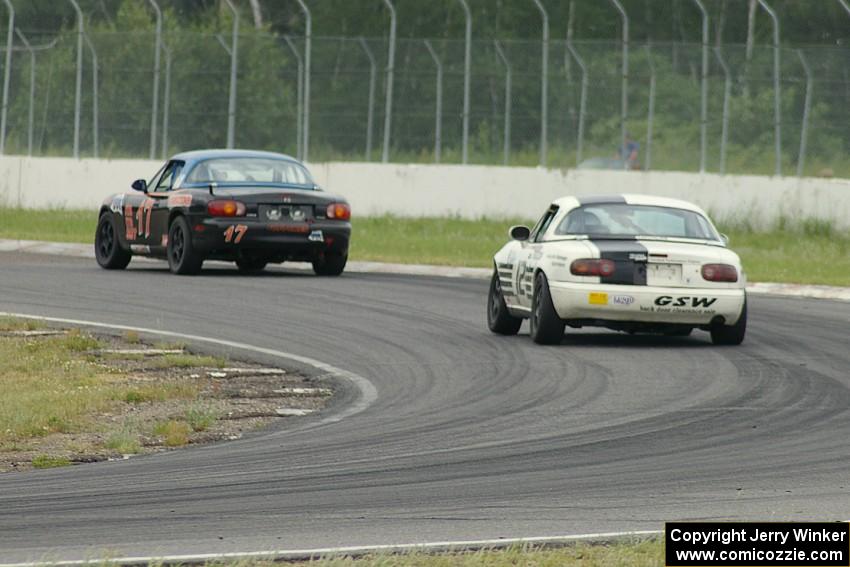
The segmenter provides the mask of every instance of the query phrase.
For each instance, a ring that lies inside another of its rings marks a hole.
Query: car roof
[[[676,199],[651,195],[633,194],[617,194],[615,195],[599,196],[595,195],[579,196],[567,196],[554,200],[553,204],[559,206],[559,208],[569,210],[582,205],[624,202],[628,204],[654,206],[675,208],[693,211],[706,216],[705,211],[696,205],[687,201]]]
[[[195,162],[208,159],[221,158],[234,158],[239,157],[246,158],[261,158],[282,159],[298,163],[298,160],[291,156],[285,154],[267,151],[236,149],[203,149],[177,153],[169,159],[174,160],[178,160],[188,162]]]

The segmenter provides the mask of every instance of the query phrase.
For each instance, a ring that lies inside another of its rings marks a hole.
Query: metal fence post
[[[437,71],[436,84],[435,135],[435,163],[440,163],[441,153],[442,131],[441,133],[442,111],[443,68],[439,58],[428,39],[423,41],[432,58],[436,66]]]
[[[693,0],[702,14],[702,61],[701,84],[701,123],[700,138],[701,142],[700,159],[700,173],[705,172],[706,168],[707,152],[707,133],[708,81],[709,62],[708,58],[709,40],[709,16],[702,0]]]
[[[758,2],[769,15],[773,21],[774,49],[774,87],[775,93],[774,100],[775,144],[776,162],[775,171],[777,176],[781,176],[782,172],[781,135],[781,117],[780,62],[780,23],[778,17],[772,8],[767,4],[766,0],[758,0]]]
[[[586,111],[586,101],[589,82],[588,71],[584,61],[574,47],[571,40],[567,40],[567,48],[579,67],[582,75],[581,82],[581,87],[577,142],[576,164],[577,166],[582,162],[584,134]]]
[[[656,68],[652,56],[651,48],[648,44],[646,47],[647,58],[650,70],[650,80],[649,91],[647,133],[645,167],[646,171],[651,169],[652,146],[653,136],[654,113],[656,90]]]
[[[7,121],[8,107],[9,89],[11,74],[12,55],[14,35],[14,26],[15,12],[10,0],[4,0],[9,12],[7,35],[7,39],[3,86],[2,111],[0,115],[0,155],[5,154],[5,145]]]
[[[462,118],[463,122],[462,147],[462,163],[467,165],[468,161],[469,129],[470,111],[471,51],[472,19],[471,12],[466,0],[457,0],[463,8],[465,15],[465,44],[464,67],[464,91],[463,114]]]
[[[505,100],[504,119],[503,148],[503,164],[507,166],[509,162],[511,129],[511,115],[512,97],[511,93],[512,87],[512,71],[510,63],[503,50],[498,40],[494,40],[494,46],[497,54],[504,66],[506,74],[505,79],[505,92],[504,96]]]
[[[715,47],[714,51],[718,61],[723,71],[725,76],[724,95],[722,117],[721,143],[720,152],[720,173],[725,175],[726,169],[726,154],[728,135],[728,129],[729,107],[731,92],[731,86],[732,80],[730,70],[725,61],[719,47]]]
[[[161,47],[165,55],[165,77],[163,97],[163,112],[162,135],[162,152],[161,157],[165,160],[168,147],[169,115],[170,110],[171,70],[171,51],[163,41]]]
[[[152,161],[155,156],[157,132],[156,133],[157,124],[159,85],[160,61],[160,48],[162,33],[162,14],[156,0],[148,0],[154,10],[156,18],[154,60],[152,104],[151,117],[151,123],[150,146],[149,157]]]
[[[228,107],[228,119],[226,148],[233,148],[235,141],[235,120],[237,96],[238,78],[238,44],[239,22],[239,12],[233,4],[231,0],[223,0],[231,11],[233,16],[232,46],[230,50],[231,61],[230,76],[230,83]]]
[[[92,119],[93,137],[93,158],[99,158],[99,118],[98,95],[98,77],[99,67],[98,60],[95,48],[88,35],[84,33],[84,39],[91,53],[93,69],[92,72],[92,95],[93,115]]]
[[[619,0],[609,0],[619,12],[622,19],[622,83],[621,106],[621,152],[624,150],[627,137],[628,103],[628,64],[629,42],[629,20],[628,15]],[[624,159],[624,169],[628,168],[628,160]]]
[[[391,135],[392,97],[394,76],[395,50],[397,19],[396,12],[391,0],[384,0],[385,5],[387,6],[390,12],[391,18],[388,53],[387,78],[385,108],[382,162],[386,164],[389,160],[389,150]]]
[[[548,150],[547,146],[548,140],[548,63],[549,41],[549,25],[548,14],[540,0],[533,0],[541,14],[543,26],[541,68],[541,130],[540,153],[540,166],[546,166]]]
[[[299,160],[303,160],[303,148],[302,146],[303,134],[303,64],[302,59],[292,38],[288,35],[282,36],[296,59],[297,65],[296,107],[296,155]]]
[[[302,161],[308,161],[309,157],[310,129],[310,110],[311,88],[311,62],[312,40],[312,21],[311,12],[306,4],[303,0],[297,0],[299,5],[305,16],[305,42],[304,65],[303,106],[302,128],[303,138],[301,145]]]
[[[801,49],[797,49],[796,51],[806,75],[806,91],[804,105],[804,110],[802,120],[800,146],[797,167],[797,176],[802,178],[803,174],[807,145],[807,137],[813,87],[813,76],[810,67]]]
[[[374,55],[365,38],[360,37],[359,42],[369,61],[370,65],[370,73],[367,118],[366,147],[366,151],[365,155],[366,161],[371,161],[373,137],[374,103],[375,97],[376,83],[377,67]]]
[[[32,155],[34,129],[34,116],[36,64],[36,58],[35,51],[23,33],[17,28],[14,30],[30,54],[29,98],[28,121],[28,156]]]
[[[77,41],[77,64],[76,73],[75,96],[74,126],[73,143],[73,158],[79,158],[80,119],[81,111],[82,68],[83,64],[83,58],[82,54],[83,48],[84,20],[83,14],[76,0],[69,0],[76,12],[78,24]]]

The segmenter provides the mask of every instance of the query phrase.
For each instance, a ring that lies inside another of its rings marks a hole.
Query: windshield
[[[610,237],[636,237],[643,236],[699,239],[704,240],[721,240],[710,223],[703,215],[692,211],[675,208],[657,206],[620,204],[600,204],[583,206],[570,211],[556,229],[555,235],[584,235]]]
[[[312,188],[314,183],[306,169],[295,162],[288,160],[263,157],[229,157],[209,159],[197,163],[189,173],[186,179],[186,183],[195,184],[207,184],[213,182],[223,184],[278,184],[304,186]]]

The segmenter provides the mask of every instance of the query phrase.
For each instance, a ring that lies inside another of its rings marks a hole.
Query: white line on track
[[[377,390],[369,380],[359,375],[312,358],[278,350],[260,347],[233,341],[147,328],[123,325],[110,324],[93,321],[48,317],[30,314],[6,312],[0,312],[0,316],[21,318],[74,325],[135,332],[182,339],[191,342],[200,342],[230,347],[241,350],[250,351],[293,361],[314,367],[324,373],[352,383],[360,391],[360,397],[353,403],[341,411],[325,418],[317,423],[322,424],[336,422],[361,412],[377,400]]]
[[[581,542],[611,542],[635,539],[645,539],[663,534],[660,530],[609,532],[569,535],[494,539],[363,546],[337,547],[296,550],[278,550],[243,552],[176,555],[166,556],[110,557],[106,559],[91,559],[68,561],[58,561],[0,564],[0,567],[38,567],[48,565],[58,567],[72,567],[94,565],[118,565],[123,566],[148,565],[152,563],[167,564],[201,564],[212,561],[258,559],[284,561],[302,561],[327,556],[359,556],[376,553],[387,553],[418,552],[435,553],[449,551],[473,551],[481,549],[501,549],[516,545],[530,544],[558,546]]]

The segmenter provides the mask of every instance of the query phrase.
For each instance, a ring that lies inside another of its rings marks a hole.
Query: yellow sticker
[[[608,305],[608,294],[601,292],[590,292],[588,296],[588,300],[589,304],[594,305]]]

